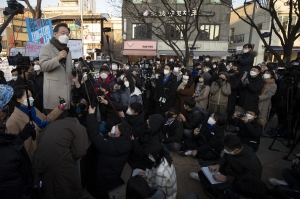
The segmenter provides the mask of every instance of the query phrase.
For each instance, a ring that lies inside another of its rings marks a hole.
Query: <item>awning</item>
[[[154,50],[124,50],[123,53],[123,55],[127,55],[138,56],[156,56],[157,54],[158,53]]]
[[[214,57],[217,56],[229,56],[233,53],[231,53],[224,51],[192,51],[195,57],[196,56],[200,56],[205,55],[203,56],[207,55],[214,56]],[[157,52],[161,55],[176,55],[176,53],[172,50],[160,50]],[[184,51],[183,53],[185,53]]]
[[[283,52],[283,50],[282,46],[270,46],[274,51],[279,52]],[[296,46],[294,46],[292,50],[292,52],[300,52],[300,47]]]

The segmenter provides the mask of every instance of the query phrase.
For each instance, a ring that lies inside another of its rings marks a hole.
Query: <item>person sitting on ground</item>
[[[234,135],[230,134],[225,136],[223,140],[224,148],[224,155],[216,164],[212,165],[209,163],[204,163],[200,166],[205,167],[209,166],[209,170],[213,172],[220,172],[220,174],[214,174],[213,176],[216,181],[221,182],[227,182],[232,184],[236,178],[240,177],[247,174],[252,175],[257,179],[261,179],[262,171],[262,165],[259,159],[253,151],[247,145],[243,145],[240,139]],[[189,175],[194,179],[199,180],[199,173],[193,172]]]
[[[177,120],[177,117],[179,113],[178,109],[171,107],[167,113],[166,111],[166,116],[165,123],[162,129],[162,142],[166,147],[168,150],[172,152],[179,151],[181,147],[181,144],[180,144],[183,134],[183,124]]]
[[[126,198],[129,199],[165,199],[165,196],[161,188],[160,188],[156,185],[150,187],[147,183],[147,182],[142,176],[138,175],[135,176],[130,178],[128,182],[127,181],[126,194]]]
[[[197,128],[194,131],[194,138],[186,138],[184,141],[185,146],[182,148],[186,148],[189,149],[181,152],[180,151],[180,155],[183,156],[191,155],[196,158],[199,158],[205,160],[213,160],[219,157],[221,157],[220,155],[223,149],[224,149],[223,145],[222,140],[224,136],[225,121],[225,117],[222,113],[216,112],[211,115],[207,122],[207,123],[206,127],[201,125],[201,129]]]
[[[146,172],[141,172],[138,174],[145,178],[148,183],[150,186],[157,185],[158,185],[158,187],[162,189],[163,193],[166,195],[166,199],[176,199],[177,191],[177,181],[175,168],[173,164],[172,165],[172,160],[171,158],[166,152],[162,144],[161,144],[157,142],[152,142],[146,149],[146,150],[149,155],[149,159],[153,162],[153,166],[151,169],[147,169]]]
[[[260,142],[260,137],[262,136],[263,130],[263,126],[261,125],[261,121],[258,120],[258,115],[259,117],[260,111],[257,109],[251,109],[247,110],[246,115],[240,114],[239,112],[235,112],[232,118],[228,118],[228,120],[231,125],[239,127],[239,131],[236,135],[241,139],[242,143],[247,145],[252,148],[255,152],[258,150]]]
[[[184,134],[186,137],[193,138],[193,131],[203,120],[204,119],[201,112],[199,111],[199,107],[195,107],[196,105],[196,103],[194,99],[193,98],[189,98],[184,101],[184,106],[186,110],[186,119],[183,114],[179,114],[179,117],[183,123],[184,127]]]
[[[111,90],[113,89],[116,84],[116,82],[113,76],[110,72],[109,68],[107,66],[103,66],[101,67],[99,72],[100,76],[98,80],[99,83],[104,83],[108,84]]]

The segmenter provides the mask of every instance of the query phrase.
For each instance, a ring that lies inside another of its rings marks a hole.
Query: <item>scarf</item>
[[[46,121],[42,121],[41,119],[36,116],[36,112],[34,107],[32,105],[31,107],[31,111],[33,120],[38,127],[40,128],[44,128],[51,122]],[[29,115],[27,107],[17,106],[17,108],[21,110],[21,111],[27,115]]]
[[[261,92],[261,95],[265,94],[271,84],[275,83],[275,81],[272,77],[272,79],[264,79],[265,84],[264,85]]]
[[[67,47],[67,44],[62,44],[54,37],[52,37],[50,41],[51,44],[53,45],[60,51],[64,50],[65,47]]]
[[[215,126],[213,125],[211,125],[207,123],[207,129],[210,130],[214,129]]]

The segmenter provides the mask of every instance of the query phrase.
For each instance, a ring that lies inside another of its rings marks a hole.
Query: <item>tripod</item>
[[[296,141],[296,135],[299,121],[300,117],[300,114],[298,110],[296,122],[295,124],[295,128],[294,126],[295,130],[295,137],[292,145],[288,154],[286,156],[285,155],[283,159],[286,160],[288,160],[289,157],[295,148],[300,142],[300,135],[297,139]]]

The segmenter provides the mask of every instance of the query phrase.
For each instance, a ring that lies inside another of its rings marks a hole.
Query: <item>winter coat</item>
[[[163,143],[167,143],[166,144],[174,142],[180,143],[183,135],[183,124],[176,119],[169,125],[164,125],[162,129],[163,137]],[[168,120],[169,119],[165,119],[164,123],[166,123]]]
[[[224,156],[218,161],[217,160],[217,164],[220,165],[220,171],[224,170],[225,173],[220,172],[227,177],[227,182],[232,183],[233,183],[235,179],[244,175],[250,174],[257,178],[257,179],[261,179],[262,171],[262,165],[259,159],[253,151],[246,145],[244,145],[244,147],[239,154],[235,155],[226,154],[225,152]]]
[[[133,93],[130,93],[130,90],[126,88],[123,90],[113,90],[110,96],[110,99],[117,103],[119,103],[123,105],[125,109],[125,107],[129,107],[131,103],[135,102],[139,102],[139,103],[143,104],[142,95],[141,91],[136,87]]]
[[[149,185],[151,186],[156,184],[159,188],[160,187],[166,196],[166,199],[176,199],[177,191],[177,181],[175,168],[172,163],[170,167],[169,164],[165,158],[164,157],[161,163],[157,168],[147,169],[145,173],[146,173],[146,179]]]
[[[129,137],[122,136],[114,138],[110,137],[106,140],[98,131],[98,124],[93,113],[86,116],[87,122],[87,131],[91,142],[96,148],[98,152],[98,156],[94,166],[94,173],[90,177],[87,185],[87,189],[94,197],[99,198],[108,198],[108,192],[124,183],[120,176],[124,167],[128,160],[129,155],[132,149],[132,143]]]
[[[259,96],[259,101],[258,108],[260,111],[260,117],[262,117],[266,119],[268,118],[268,114],[270,109],[270,105],[272,96],[274,95],[277,89],[277,85],[274,83],[272,84],[270,84],[268,88],[264,94],[260,95]]]
[[[22,79],[23,75],[22,73],[22,77],[18,76],[16,80],[17,81],[14,81],[11,85],[12,88],[14,88],[18,86],[24,86],[25,84],[23,77]],[[31,93],[33,98],[35,99],[35,88],[33,83],[30,79],[30,81],[26,80],[27,84],[27,87],[28,89]]]
[[[143,131],[144,130],[145,118],[145,111],[142,112],[137,115],[131,115],[125,114],[125,119],[129,125],[130,125],[132,129],[133,135],[135,138],[139,136]]]
[[[72,118],[65,118],[65,119],[52,122],[46,127],[42,135],[37,148],[34,154],[33,162],[33,166],[37,173],[41,174],[43,185],[42,189],[44,194],[43,198],[48,199],[78,198],[82,197],[83,193],[81,186],[79,174],[76,165],[76,161],[83,157],[86,153],[89,143],[88,137],[85,128]]]
[[[28,115],[21,111],[19,108],[15,107],[13,112],[11,116],[8,120],[6,124],[6,128],[7,132],[14,134],[18,134],[24,127],[29,121],[29,119]],[[30,136],[24,143],[24,147],[26,150],[29,156],[32,158],[34,152],[37,147],[40,137],[41,139],[42,131],[44,129],[40,129],[35,123],[36,131],[36,139],[34,142]],[[47,121],[51,122],[58,118],[62,112],[57,106],[56,108],[54,108],[52,112],[50,112],[47,116],[42,113],[37,109],[35,108],[36,113],[36,117],[37,117],[43,121]]]
[[[195,99],[196,103],[196,107],[200,107],[204,109],[207,109],[208,101],[210,90],[210,86],[208,85],[204,85],[204,87],[202,87],[200,91],[199,96],[196,96]]]
[[[184,100],[191,98],[192,98],[192,97],[194,93],[194,82],[188,89],[186,86],[182,89],[178,90],[176,93],[175,106],[181,113],[185,113],[184,104]]]
[[[44,77],[44,73],[42,72],[39,73],[41,74],[37,74],[35,79],[33,81],[35,85],[35,93],[36,91],[34,103],[33,105],[42,112],[43,112],[43,91]]]
[[[9,134],[4,132],[4,130],[1,130],[0,137],[0,157],[1,155],[0,164],[0,193],[1,199],[5,199],[22,198],[22,194],[24,197],[29,194],[33,184],[33,172],[31,162],[27,153],[21,143],[17,141],[18,135]]]
[[[238,101],[239,106],[247,110],[248,109],[253,109],[258,108],[259,96],[263,87],[264,83],[264,82],[259,74],[254,78],[250,77],[248,78],[249,82],[250,83],[245,85],[245,87],[241,82],[240,86],[240,90],[239,103]]]
[[[232,75],[228,81],[229,85],[230,83],[231,93],[228,97],[227,110],[226,112],[229,114],[233,114],[235,110],[236,102],[239,89],[240,82],[241,84],[239,77],[238,79],[237,75],[234,75],[233,77]]]
[[[231,118],[228,118],[229,123],[235,126],[239,127],[239,131],[237,135],[240,139],[241,139],[242,143],[246,144],[250,146],[255,150],[253,151],[257,151],[260,143],[260,139],[262,135],[263,131],[263,127],[262,125],[258,123],[258,119],[256,119],[256,118],[251,121],[246,123],[239,118],[235,118],[229,117]]]
[[[177,77],[171,73],[169,78],[167,82],[164,84],[163,85],[164,80],[164,76],[160,76],[158,81],[157,82],[156,89],[155,93],[154,98],[157,108],[157,113],[164,113],[169,110],[169,108],[174,106],[174,102],[175,102],[177,88],[178,84],[177,81]],[[165,103],[164,103],[159,99],[163,99],[162,98],[166,99]]]
[[[111,90],[113,90],[115,84],[117,84],[112,74],[109,74],[107,78],[105,79],[105,83],[100,76],[98,79],[98,82],[99,84],[104,83],[108,84]]]
[[[192,130],[196,128],[200,123],[202,123],[204,118],[203,118],[202,114],[199,109],[200,108],[196,107],[189,111],[186,111],[186,121],[183,122],[184,128],[184,129],[188,129]]]
[[[217,82],[213,82],[210,88],[211,97],[210,98],[210,104],[219,105],[227,105],[228,101],[228,97],[231,93],[231,88],[229,83],[227,83],[220,88]]]
[[[241,76],[243,76],[244,72],[247,71],[249,75],[252,66],[253,68],[254,56],[252,52],[247,52],[249,53],[243,53],[239,59],[238,58],[237,63],[239,67],[239,71]]]
[[[64,99],[67,103],[65,110],[69,109],[70,105],[71,97],[71,88],[72,82],[70,76],[72,68],[72,60],[71,53],[68,53],[68,57],[66,59],[66,63],[64,67],[58,60],[57,57],[60,51],[54,46],[50,42],[41,48],[40,51],[39,57],[41,69],[44,74],[44,84],[43,89],[44,109],[52,109],[56,106],[59,101],[59,97]]]

